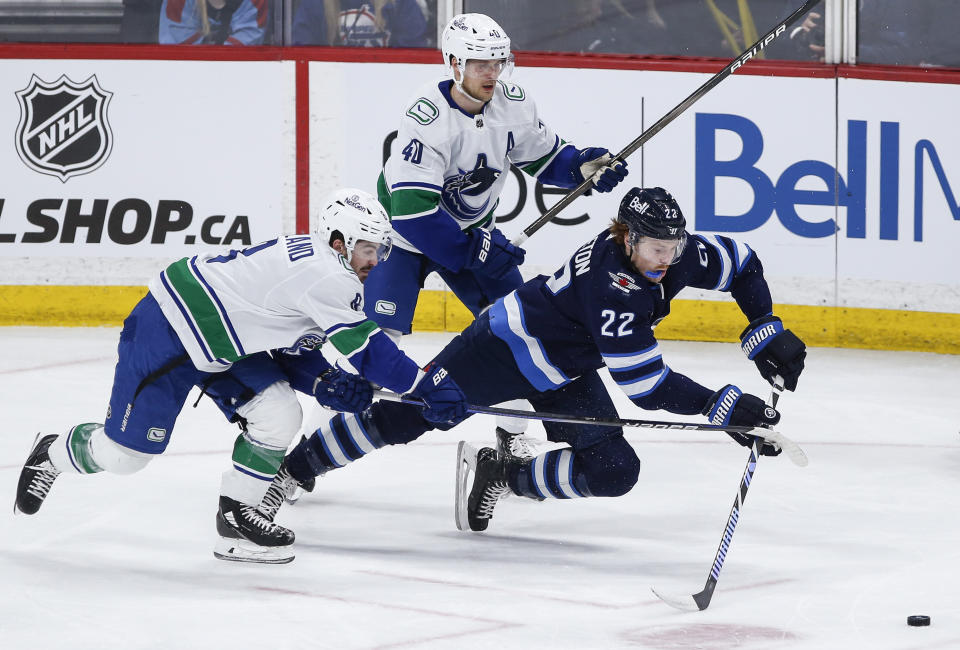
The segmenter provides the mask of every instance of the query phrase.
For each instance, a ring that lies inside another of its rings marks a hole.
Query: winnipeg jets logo
[[[444,208],[457,219],[471,221],[483,216],[488,210],[490,196],[484,196],[501,175],[501,170],[486,166],[486,156],[481,153],[478,157],[477,165],[473,170],[467,171],[458,168],[459,174],[445,178],[442,194]],[[468,197],[484,197],[480,205],[473,205],[468,201]]]
[[[340,45],[354,47],[386,47],[391,33],[387,30],[378,28],[378,21],[376,16],[369,4],[363,4],[359,8],[340,11],[339,27]]]
[[[612,281],[612,285],[623,292],[628,294],[634,290],[640,289],[640,286],[636,284],[632,277],[623,272],[614,273],[609,271],[607,272]]]
[[[73,176],[92,172],[106,161],[112,150],[113,137],[108,121],[107,110],[113,94],[101,88],[95,75],[81,83],[74,82],[64,75],[51,84],[33,75],[27,87],[16,93],[21,111],[15,141],[18,154],[27,166],[41,173],[56,176],[63,182]]]

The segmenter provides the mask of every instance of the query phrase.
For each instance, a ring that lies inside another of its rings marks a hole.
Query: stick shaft
[[[633,428],[646,428],[697,431],[716,431],[738,433],[750,433],[762,436],[768,432],[751,427],[731,425],[727,426],[697,423],[631,419],[605,419],[586,416],[579,416],[542,412],[529,411],[488,406],[468,405],[468,411],[475,414],[500,415],[534,420],[563,423],[586,424],[601,426],[615,426]],[[377,398],[422,407],[426,405],[420,400],[378,389],[374,394]]]
[[[822,0],[806,0],[803,5],[759,39],[721,70],[709,79],[690,95],[620,151],[611,162],[624,160],[721,82],[760,53],[774,40],[785,32],[787,28],[818,4]],[[592,179],[586,179],[566,195],[554,206],[526,228],[513,240],[513,244],[519,246],[591,187]]]
[[[755,471],[761,443],[760,438],[754,438],[750,453],[740,483],[736,497],[728,517],[720,543],[703,590],[692,597],[700,610],[706,609],[709,604],[716,586],[722,567],[736,528],[745,499]],[[767,403],[770,407],[775,408],[782,390],[783,381],[781,377],[776,376]]]

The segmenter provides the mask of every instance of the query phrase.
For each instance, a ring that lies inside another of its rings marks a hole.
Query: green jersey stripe
[[[564,147],[568,143],[561,139],[556,150],[552,151],[539,159],[527,164],[520,169],[531,176],[536,177],[553,159]]]
[[[436,210],[440,196],[437,192],[420,189],[394,189],[391,195],[391,216],[403,216],[424,213],[428,214]]]
[[[232,458],[235,467],[242,472],[270,480],[278,471],[285,455],[285,449],[269,449],[253,444],[240,435],[235,442]]]
[[[392,205],[392,201],[389,189],[386,183],[384,174],[382,171],[378,177],[377,186],[377,196],[379,201],[386,211],[388,215],[388,218],[392,218],[393,211],[391,205]]]
[[[329,337],[330,341],[341,354],[348,357],[364,346],[371,335],[378,327],[376,323],[370,320],[366,320],[351,328],[338,331]]]
[[[242,356],[233,344],[215,305],[199,282],[190,271],[188,259],[184,258],[168,267],[165,272],[169,281],[193,319],[213,357],[234,361]]]

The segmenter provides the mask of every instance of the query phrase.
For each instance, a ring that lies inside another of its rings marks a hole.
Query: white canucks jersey
[[[370,336],[379,331],[373,322],[366,319],[362,309],[362,284],[350,265],[317,234],[280,237],[243,250],[220,255],[210,253],[182,259],[171,265],[150,282],[149,288],[198,369],[209,372],[223,371],[239,358],[257,352],[276,349],[316,349],[329,339],[342,355],[349,356],[365,346]]]
[[[384,170],[380,194],[389,193],[389,210],[392,221],[409,220],[433,214],[439,206],[457,221],[461,229],[488,224],[506,180],[510,161],[534,178],[549,165],[566,143],[539,119],[535,104],[518,84],[500,81],[492,98],[478,115],[471,115],[459,108],[450,97],[450,80],[424,84],[408,104]],[[395,245],[419,253],[416,247],[394,231]]]

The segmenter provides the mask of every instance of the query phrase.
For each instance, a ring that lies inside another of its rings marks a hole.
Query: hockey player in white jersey
[[[449,78],[424,84],[408,102],[391,152],[378,182],[378,196],[390,215],[396,236],[394,256],[375,270],[365,288],[367,316],[396,336],[410,333],[419,292],[429,274],[436,271],[474,316],[523,283],[518,267],[524,261],[525,251],[512,245],[495,225],[493,214],[511,162],[541,183],[570,189],[591,177],[598,192],[608,192],[627,175],[626,162],[610,163],[612,157],[604,147],[579,149],[559,137],[540,119],[535,103],[524,88],[507,80],[513,65],[510,40],[503,28],[486,15],[472,13],[455,16],[442,31],[441,50]],[[526,453],[519,435],[526,428],[523,421],[498,419],[498,443],[503,451]]]
[[[358,190],[339,190],[324,201],[317,233],[279,237],[242,250],[202,254],[173,263],[151,281],[149,291],[125,320],[118,347],[118,360],[105,423],[80,423],[61,435],[38,435],[18,482],[15,511],[36,514],[60,473],[83,475],[106,471],[125,475],[138,471],[168,446],[175,422],[192,387],[199,386],[242,430],[234,445],[231,468],[224,472],[216,521],[220,538],[214,554],[221,559],[277,563],[292,561],[293,532],[263,517],[257,507],[279,468],[287,448],[301,424],[301,410],[293,388],[314,394],[319,402],[340,411],[358,412],[371,403],[370,380],[399,393],[418,395],[431,405],[424,416],[444,427],[466,416],[465,395],[441,367],[420,370],[362,311],[363,280],[391,252],[390,221],[375,197]],[[327,341],[361,376],[333,368],[318,349]],[[297,372],[286,373],[284,359],[295,354]]]

